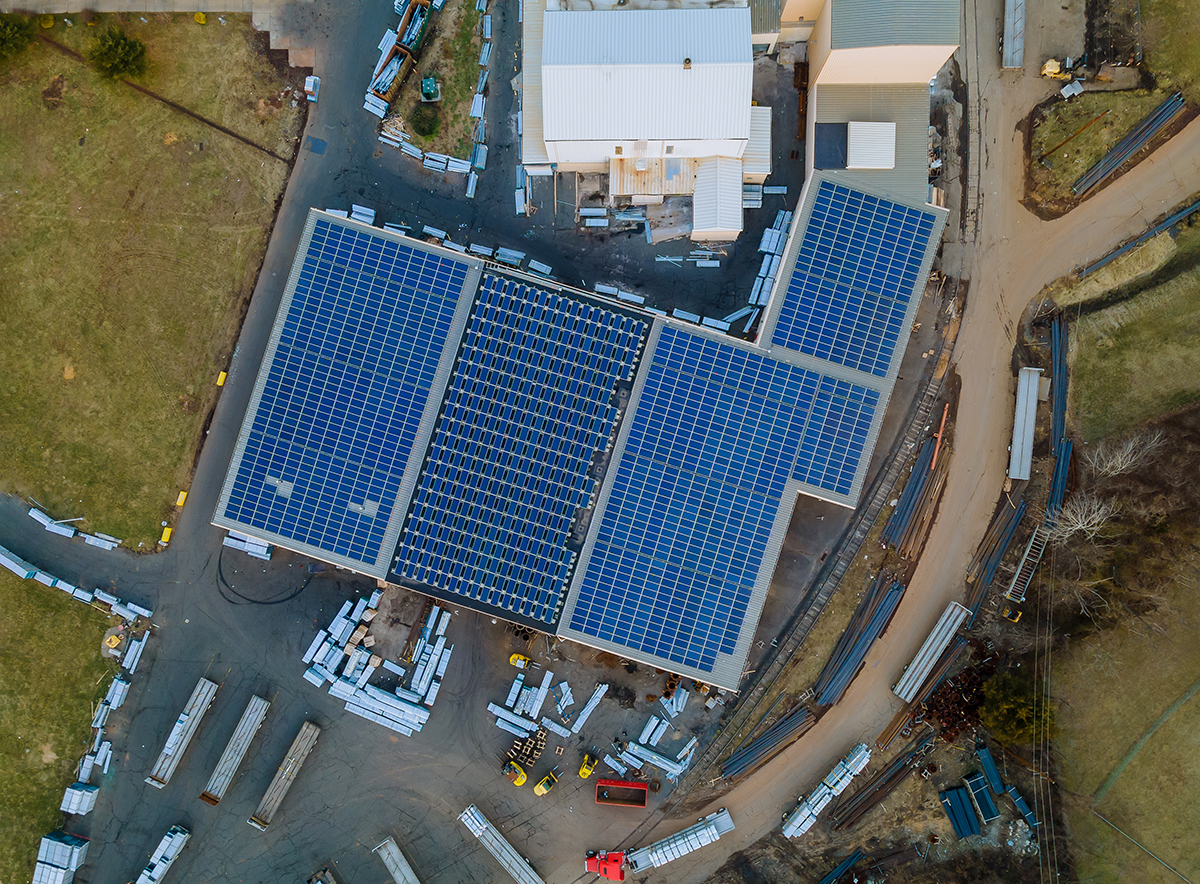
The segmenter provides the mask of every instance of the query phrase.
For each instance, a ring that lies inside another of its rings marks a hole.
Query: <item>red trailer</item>
[[[597,780],[595,800],[596,804],[642,808],[647,807],[648,793],[648,787],[646,783],[633,781],[625,781],[601,778]]]

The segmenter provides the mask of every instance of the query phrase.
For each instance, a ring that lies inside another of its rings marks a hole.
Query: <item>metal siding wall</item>
[[[938,45],[957,46],[959,42],[960,20],[960,0],[829,0],[832,14],[832,49],[896,45]]]
[[[518,0],[524,4],[522,30],[522,84],[521,107],[522,115],[521,160],[525,164],[550,162],[543,136],[542,60],[543,44],[543,19],[546,8],[546,0]]]

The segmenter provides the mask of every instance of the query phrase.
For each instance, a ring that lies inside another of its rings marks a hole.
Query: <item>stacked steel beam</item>
[[[1053,525],[1062,507],[1065,495],[1072,450],[1072,443],[1070,439],[1063,438],[1056,451],[1056,460],[1050,488],[1045,521],[1047,525]]]
[[[855,611],[848,626],[815,684],[818,705],[830,706],[838,702],[862,666],[868,652],[887,626],[906,588],[900,582],[886,577],[882,572],[873,582]]]
[[[758,737],[747,745],[738,748],[722,766],[722,776],[727,779],[738,776],[765,760],[792,740],[804,734],[814,725],[816,720],[806,706],[798,705],[785,714]]]
[[[1181,92],[1176,91],[1137,125],[1111,150],[1078,179],[1072,186],[1072,193],[1078,196],[1085,194],[1115,172],[1147,144],[1184,109],[1186,103]]]
[[[929,437],[921,446],[907,482],[881,536],[881,542],[887,546],[897,546],[904,535],[921,500],[931,474],[931,466],[936,439]]]
[[[1065,418],[1067,403],[1068,381],[1066,324],[1060,315],[1053,319],[1051,326],[1052,372],[1052,449],[1057,452],[1065,434]]]
[[[933,743],[934,733],[928,733],[916,739],[891,762],[866,781],[858,790],[839,801],[831,810],[830,821],[834,831],[846,829],[856,824],[864,815],[890,795],[897,787],[918,765]]]
[[[967,577],[968,587],[965,605],[971,611],[970,624],[974,621],[984,598],[1009,547],[1026,510],[1026,502],[1021,498],[1023,487],[1007,498],[1001,509],[994,517],[974,558],[968,567]]]

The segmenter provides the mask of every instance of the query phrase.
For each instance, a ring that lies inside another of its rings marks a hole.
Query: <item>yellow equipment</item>
[[[115,633],[104,639],[104,643],[108,648],[113,649],[117,648],[121,643],[122,639],[120,634]]]
[[[518,787],[524,784],[528,778],[522,767],[513,761],[508,761],[503,768],[503,773],[514,785]]]
[[[579,776],[584,779],[588,779],[594,771],[598,763],[598,759],[590,753],[585,753],[583,761],[579,770]]]
[[[535,794],[539,796],[543,796],[550,792],[557,783],[558,779],[554,771],[551,771],[540,781],[535,785],[534,790]]]
[[[524,655],[517,653],[515,653],[510,656],[509,661],[511,665],[520,670],[524,670],[530,666],[531,662],[530,658]]]

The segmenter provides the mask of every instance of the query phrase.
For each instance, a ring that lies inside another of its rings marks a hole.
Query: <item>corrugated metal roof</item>
[[[753,175],[766,176],[772,172],[772,143],[771,139],[772,125],[772,107],[754,106],[750,108],[750,133],[746,148],[742,158],[744,175]]]
[[[817,85],[809,101],[817,123],[847,123],[851,121],[867,121],[892,122],[896,123],[895,164],[893,168],[880,170],[846,170],[831,173],[833,179],[850,185],[870,188],[897,198],[922,204],[928,201],[928,129],[930,117],[929,90],[927,84],[873,85]]]
[[[765,34],[777,34],[780,30],[782,6],[781,0],[749,0],[749,6],[751,17],[751,32],[756,35]]]
[[[749,135],[753,67],[750,34],[750,10],[718,9],[599,11],[546,11],[542,49],[542,89],[544,138],[550,141],[693,140],[747,139]]]
[[[740,160],[723,157],[716,157],[702,161],[697,168],[693,197],[693,235],[705,232],[716,234],[729,232],[735,235],[743,229],[742,184],[743,166]]]
[[[896,149],[896,123],[890,122],[847,121],[847,156],[846,169],[866,169],[877,170],[894,168]]]
[[[1036,420],[1038,385],[1041,374],[1041,369],[1025,367],[1020,370],[1017,387],[1013,434],[1010,450],[1009,478],[1016,480],[1025,480],[1030,479],[1033,442]]]
[[[831,4],[831,49],[897,45],[960,45],[960,0],[828,0]]]
[[[519,0],[523,5],[522,41],[523,49],[521,96],[522,125],[521,144],[521,162],[525,164],[545,164],[549,162],[543,135],[542,66],[543,38],[543,19],[546,8],[546,0]]]

